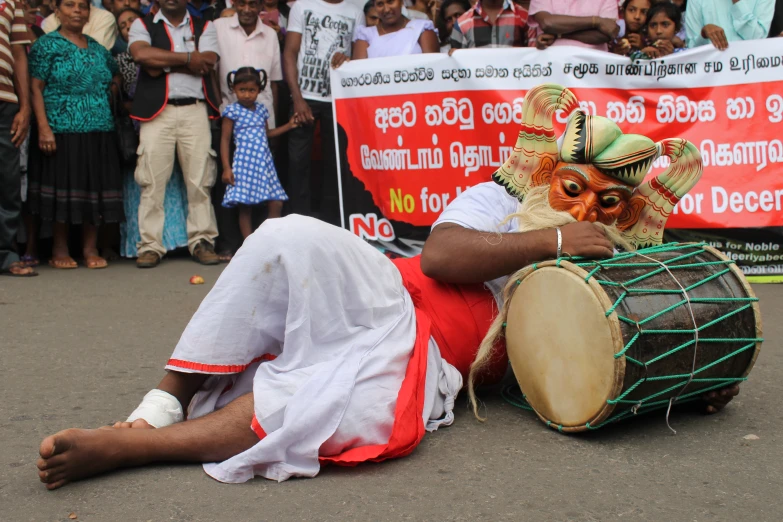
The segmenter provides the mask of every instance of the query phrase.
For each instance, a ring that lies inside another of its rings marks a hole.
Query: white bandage
[[[132,422],[138,419],[142,419],[148,422],[152,426],[156,428],[161,428],[184,420],[184,416],[182,408],[179,402],[173,395],[158,389],[153,389],[145,395],[140,405],[132,413],[128,418],[126,422]]]

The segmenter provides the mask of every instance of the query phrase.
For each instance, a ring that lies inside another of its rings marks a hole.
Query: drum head
[[[562,262],[563,267],[543,266],[532,272],[520,282],[510,301],[505,335],[508,355],[518,382],[529,403],[543,420],[550,421],[554,427],[561,425],[564,431],[583,431],[589,421],[594,426],[608,415],[613,408],[606,400],[615,397],[621,388],[625,367],[623,358],[615,359],[614,354],[622,350],[622,338],[615,314],[607,318],[605,312],[610,305],[608,298],[595,281],[585,282],[586,272],[570,263]]]

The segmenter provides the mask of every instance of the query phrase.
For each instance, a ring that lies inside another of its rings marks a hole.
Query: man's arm
[[[135,62],[146,69],[159,69],[166,68],[185,67],[188,61],[188,53],[179,53],[151,47],[151,38],[142,19],[138,19],[132,23],[129,33],[129,50]]]
[[[166,68],[185,67],[188,59],[188,53],[181,53],[168,51],[156,48],[145,42],[135,42],[128,47],[135,62],[143,67],[159,69]]]
[[[608,25],[607,20],[597,16],[589,17],[581,17],[562,15],[555,15],[545,11],[535,13],[534,18],[544,33],[555,35],[577,40],[580,33],[587,31],[596,31],[603,34],[603,41],[597,43],[605,43],[609,41],[609,36],[599,29],[601,24]]]
[[[421,267],[424,275],[443,282],[463,284],[480,283],[510,274],[532,263],[556,257],[557,248],[557,234],[554,229],[517,233],[497,233],[476,231],[448,222],[436,226],[425,243],[421,259]],[[598,226],[588,222],[578,222],[561,227],[562,237],[562,252],[580,256],[605,258],[613,255],[612,245]]]
[[[755,8],[751,6],[749,0],[733,0],[734,4],[731,7],[731,14],[734,30],[745,40],[763,39],[767,37],[770,27],[775,8],[775,0],[757,0],[755,3]]]
[[[150,37],[142,20],[138,18],[131,27],[129,34],[129,50],[135,62],[147,70],[152,74],[157,73],[164,68],[169,68],[176,72],[201,76],[207,73],[217,60],[217,54],[213,52],[207,53],[194,52],[190,53],[184,52],[174,52],[152,47]]]
[[[311,124],[314,120],[311,109],[303,97],[300,90],[299,83],[297,61],[302,39],[302,34],[289,29],[286,34],[286,38],[283,56],[283,64],[286,80],[288,84],[294,106],[294,115],[301,124]]]
[[[686,42],[687,48],[693,48],[711,43],[706,38],[702,37],[702,30],[704,26],[704,22],[700,3],[696,2],[692,0],[685,13]]]
[[[13,68],[13,81],[19,104],[19,110],[13,120],[11,128],[12,142],[16,147],[20,147],[27,135],[29,127],[31,113],[29,73],[27,55],[24,46],[30,42],[27,36],[27,28],[24,22],[22,10],[16,9],[12,23],[10,39],[12,56],[14,61]]]
[[[301,44],[302,34],[297,32],[293,32],[289,30],[286,34],[285,44],[283,54],[283,65],[284,75],[293,99],[301,98],[301,92],[299,87],[297,61]]]
[[[579,31],[572,33],[562,34],[561,37],[581,42],[586,44],[597,45],[603,44],[609,42],[611,38],[598,30],[591,29],[589,30]]]

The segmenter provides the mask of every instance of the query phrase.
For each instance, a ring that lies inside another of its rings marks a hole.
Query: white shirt
[[[271,86],[271,81],[278,81],[283,80],[280,56],[280,50],[276,31],[264,24],[259,19],[253,32],[249,36],[239,24],[238,15],[227,18],[222,18],[214,21],[221,60],[219,66],[219,73],[222,100],[221,111],[228,105],[237,101],[236,95],[227,87],[227,76],[230,72],[235,71],[242,67],[248,66],[265,70],[267,77],[267,83],[264,90],[260,92],[257,101],[265,106],[270,114],[269,123],[270,129],[275,127],[274,107]]]
[[[362,10],[345,0],[337,4],[331,4],[322,0],[297,0],[291,9],[289,17],[287,31],[300,33],[302,37],[297,62],[300,89],[303,97],[311,100],[331,102],[331,95],[329,79],[332,56],[339,51],[350,57],[354,30],[357,25],[363,25],[364,15]]]
[[[161,10],[153,18],[153,24],[162,20],[168,27],[168,32],[172,40],[173,47],[170,51],[181,53],[192,52],[196,50],[191,23],[191,19],[187,10],[181,23],[175,27],[165,16]],[[174,99],[191,98],[204,99],[202,78],[194,75],[179,73],[168,73],[168,99]],[[217,40],[217,34],[213,23],[207,22],[199,41],[198,52],[214,52],[220,56]],[[129,34],[129,48],[136,42],[145,42],[151,45],[151,37],[142,19],[138,19],[132,24]]]
[[[454,223],[465,228],[486,232],[505,233],[517,232],[519,227],[518,221],[514,219],[502,224],[509,215],[519,211],[520,204],[518,200],[509,194],[504,187],[491,181],[476,185],[461,194],[449,204],[432,226],[433,229],[441,223]],[[486,282],[485,286],[492,292],[499,306],[502,305],[502,292],[509,276],[502,277]]]

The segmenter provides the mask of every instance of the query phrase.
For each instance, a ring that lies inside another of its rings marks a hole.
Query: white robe
[[[417,327],[414,307],[397,269],[385,256],[348,231],[300,215],[268,220],[247,239],[188,324],[168,364],[170,370],[213,374],[188,408],[191,419],[202,416],[252,390],[256,420],[266,434],[254,447],[221,463],[204,464],[205,472],[221,482],[243,482],[257,475],[281,481],[294,476],[314,476],[320,471],[319,456],[335,455],[355,447],[387,443],[393,424],[397,397],[413,348]],[[453,421],[453,402],[463,382],[458,371],[442,359],[436,343],[429,341],[424,411],[422,417],[429,431]]]

